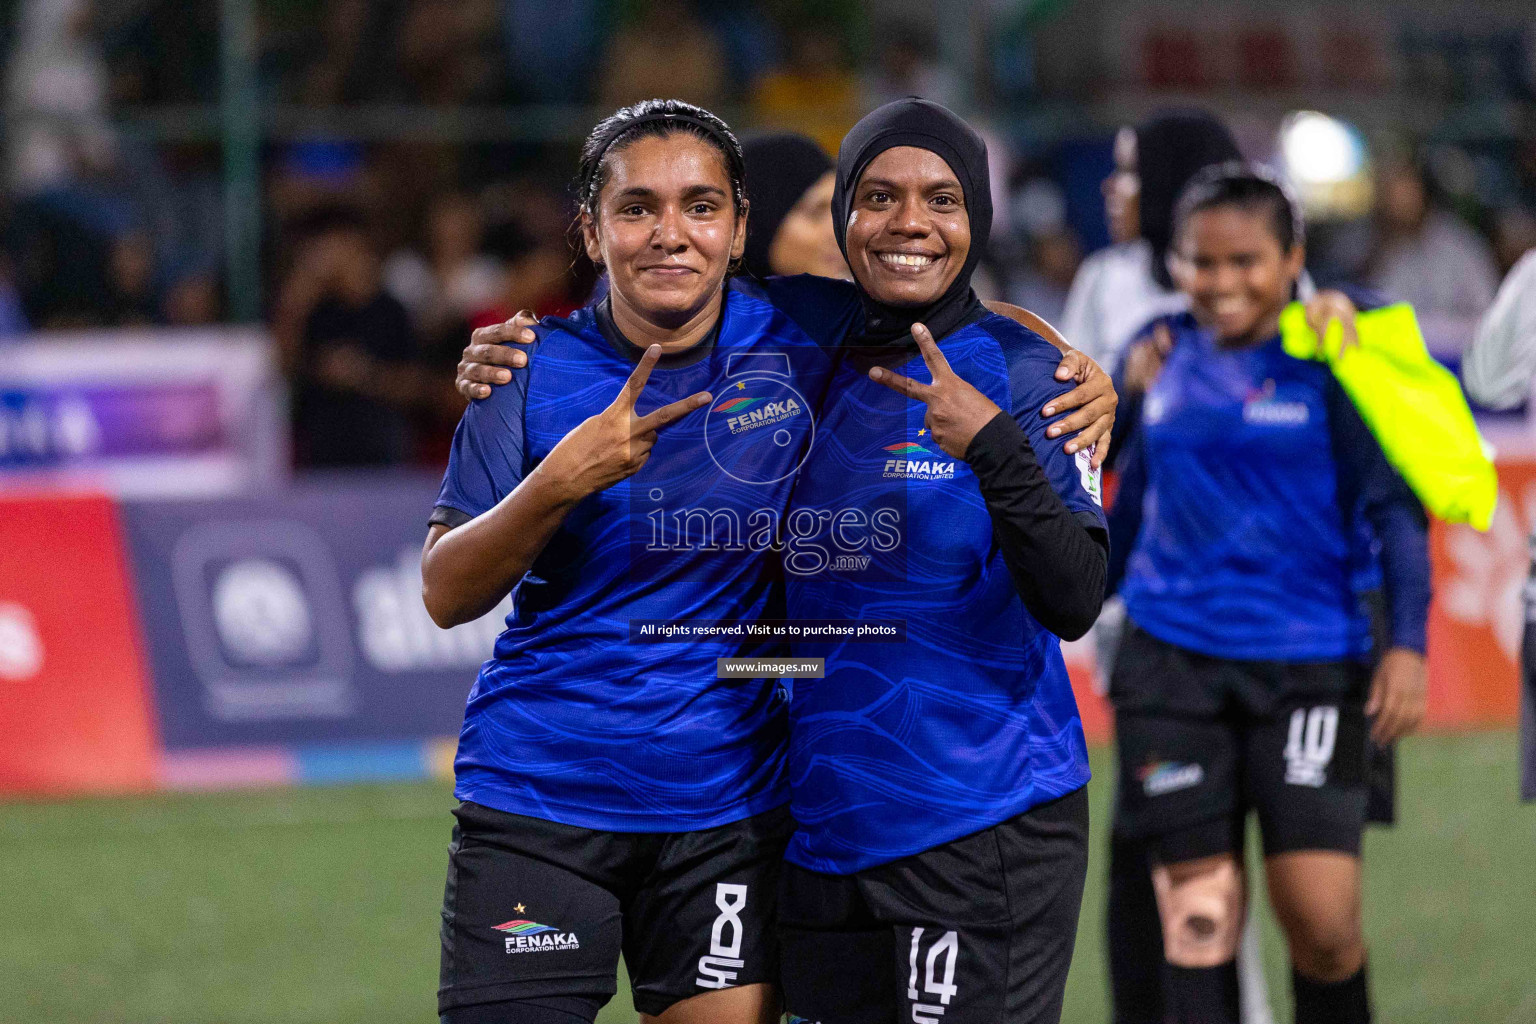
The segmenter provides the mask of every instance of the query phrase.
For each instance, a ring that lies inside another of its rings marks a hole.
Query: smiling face
[[[963,190],[953,170],[943,158],[929,150],[903,146],[885,150],[868,165],[855,188],[846,233],[847,260],[857,282],[872,299],[885,305],[912,307],[928,305],[937,300],[961,272],[970,248],[971,230]]]
[[[730,262],[743,254],[747,217],[736,213],[729,174],[722,154],[710,144],[690,134],[676,133],[661,137],[644,137],[605,157],[607,178],[591,210],[582,214],[583,241],[588,256],[608,270],[614,304],[659,327],[671,329],[687,323],[719,296]]]
[[[1172,278],[1191,300],[1191,310],[1201,324],[1214,332],[1223,347],[1239,347],[1260,342],[1277,331],[1279,314],[1289,301],[1304,264],[1304,247],[1298,243],[1285,252],[1275,231],[1272,211],[1262,207],[1225,204],[1195,211],[1188,216],[1168,257]]]

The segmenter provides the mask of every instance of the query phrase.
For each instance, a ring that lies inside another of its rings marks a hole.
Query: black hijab
[[[774,274],[769,259],[770,249],[782,223],[807,190],[833,168],[832,162],[818,144],[806,136],[795,134],[775,134],[756,138],[744,144],[748,197],[751,203],[743,265],[748,272],[760,278]]]
[[[1163,111],[1136,126],[1137,172],[1140,182],[1139,205],[1140,233],[1152,247],[1152,273],[1165,290],[1173,287],[1166,265],[1166,255],[1172,240],[1174,208],[1179,196],[1192,178],[1205,167],[1242,159],[1236,143],[1227,127],[1211,113],[1197,109]]]
[[[898,307],[877,302],[860,288],[865,314],[863,333],[852,344],[883,345],[909,338],[913,323],[925,323],[937,340],[986,312],[971,287],[971,279],[988,244],[992,214],[986,143],[963,119],[940,104],[910,96],[881,106],[860,120],[844,138],[839,153],[833,204],[834,229],[840,249],[847,258],[846,229],[858,180],[871,162],[887,149],[909,146],[933,151],[947,162],[962,187],[971,233],[970,247],[964,265],[943,295],[926,307]]]

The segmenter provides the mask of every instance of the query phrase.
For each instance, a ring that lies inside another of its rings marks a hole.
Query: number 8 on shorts
[[[697,985],[702,988],[721,989],[732,986],[745,961],[740,958],[743,934],[743,926],[739,915],[746,905],[748,888],[745,884],[718,883],[715,900],[720,912],[712,925],[710,953],[700,958]],[[728,944],[725,939],[728,933],[730,938]]]

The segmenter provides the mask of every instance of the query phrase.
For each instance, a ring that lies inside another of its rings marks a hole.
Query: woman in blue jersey
[[[741,150],[725,125],[704,110],[674,101],[649,101],[605,119],[586,142],[579,182],[583,244],[612,282],[606,299],[565,319],[545,320],[510,384],[470,407],[460,425],[423,556],[424,599],[438,624],[451,625],[482,614],[513,589],[514,613],[471,692],[455,765],[460,806],[445,899],[440,1007],[445,1023],[512,1021],[543,1024],[589,1021],[613,992],[622,947],[638,1010],[663,1022],[758,1022],[776,1014],[773,882],[788,833],[783,694],[774,680],[715,678],[718,656],[774,654],[771,643],[682,639],[653,631],[685,621],[737,623],[782,616],[775,543],[794,473],[808,446],[836,346],[862,315],[850,285],[808,277],[748,283],[729,276],[743,249],[746,210]]]
[[[1413,729],[1421,712],[1429,580],[1424,513],[1325,366],[1293,359],[1281,347],[1278,315],[1293,297],[1304,259],[1299,218],[1283,188],[1241,164],[1215,167],[1196,177],[1179,201],[1169,264],[1190,299],[1190,312],[1166,319],[1172,351],[1144,400],[1138,433],[1111,521],[1118,553],[1109,583],[1120,585],[1130,622],[1111,680],[1121,767],[1117,829],[1150,845],[1168,972],[1169,1020],[1236,1022],[1239,1004],[1233,958],[1246,907],[1241,847],[1247,813],[1256,810],[1264,842],[1266,882],[1290,950],[1297,1022],[1356,1024],[1370,1019],[1360,915],[1360,837],[1367,805],[1363,765],[1368,712],[1383,743]],[[1388,647],[1370,673],[1371,626],[1354,586],[1361,515],[1380,541]]]
[[[796,832],[787,851],[779,906],[786,1006],[791,1013],[827,1024],[918,1022],[1055,1022],[1060,1014],[1087,862],[1087,751],[1057,638],[1082,636],[1099,612],[1105,569],[1105,527],[1089,452],[1067,455],[1047,435],[1057,353],[1041,336],[982,307],[971,288],[971,275],[987,242],[991,213],[985,144],[965,122],[938,104],[908,98],[864,117],[842,143],[834,203],[835,225],[864,304],[864,320],[833,375],[814,446],[798,475],[787,521],[802,543],[784,562],[791,619],[888,620],[905,631],[900,643],[796,643],[796,655],[825,657],[825,678],[796,680],[791,704],[790,777]],[[886,529],[869,539],[851,526],[879,521]]]
[[[1166,255],[1172,240],[1174,206],[1187,183],[1205,167],[1241,159],[1237,143],[1227,126],[1210,112],[1195,108],[1158,110],[1139,124],[1121,127],[1113,142],[1115,169],[1103,184],[1106,215],[1117,243],[1088,257],[1074,280],[1061,326],[1079,347],[1114,368],[1125,415],[1117,416],[1116,451],[1121,451],[1137,420],[1142,393],[1165,357],[1171,340],[1161,318],[1187,310],[1189,299],[1170,278]],[[1110,835],[1105,934],[1114,1024],[1162,1024],[1164,978],[1161,929],[1146,851],[1123,836]],[[1249,919],[1237,957],[1246,1022],[1264,1024],[1272,1020],[1262,964],[1257,919]],[[1316,291],[1304,276],[1297,295],[1306,305],[1308,322],[1321,332],[1330,318],[1339,318],[1348,338],[1353,330],[1354,305],[1337,289]],[[1107,686],[1123,627],[1123,603],[1111,597],[1093,631],[1099,684]],[[1374,807],[1378,790],[1389,822],[1393,780],[1389,751],[1374,756],[1385,763],[1371,771]]]
[[[460,805],[445,905],[440,1006],[445,1021],[590,1021],[613,991],[621,947],[639,1011],[663,1021],[765,1021],[774,1015],[773,881],[787,832],[783,697],[771,678],[716,679],[718,656],[774,654],[770,643],[681,639],[657,643],[641,623],[738,622],[780,617],[774,551],[753,543],[752,530],[780,514],[826,378],[826,344],[858,310],[832,281],[787,288],[781,297],[799,319],[778,312],[760,288],[727,278],[744,245],[746,208],[740,147],[718,118],[688,104],[657,101],[622,110],[596,127],[584,151],[579,187],[585,248],[612,281],[608,298],[564,320],[545,320],[532,358],[505,388],[465,411],[423,556],[424,598],[435,619],[444,626],[478,616],[515,588],[513,615],[470,695],[455,764]]]

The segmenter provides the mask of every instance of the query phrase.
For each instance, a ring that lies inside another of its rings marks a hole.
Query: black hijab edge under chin
[[[846,230],[856,184],[873,160],[888,149],[906,145],[928,150],[943,158],[962,186],[972,239],[965,263],[942,296],[923,307],[894,306],[879,302],[858,286],[866,320],[861,333],[849,340],[852,345],[915,346],[910,333],[914,323],[924,323],[937,340],[982,317],[987,312],[972,288],[971,281],[988,243],[992,214],[986,147],[979,135],[954,113],[931,101],[912,98],[887,103],[862,119],[848,134],[839,153],[833,202],[835,235],[846,260],[847,256]]]

